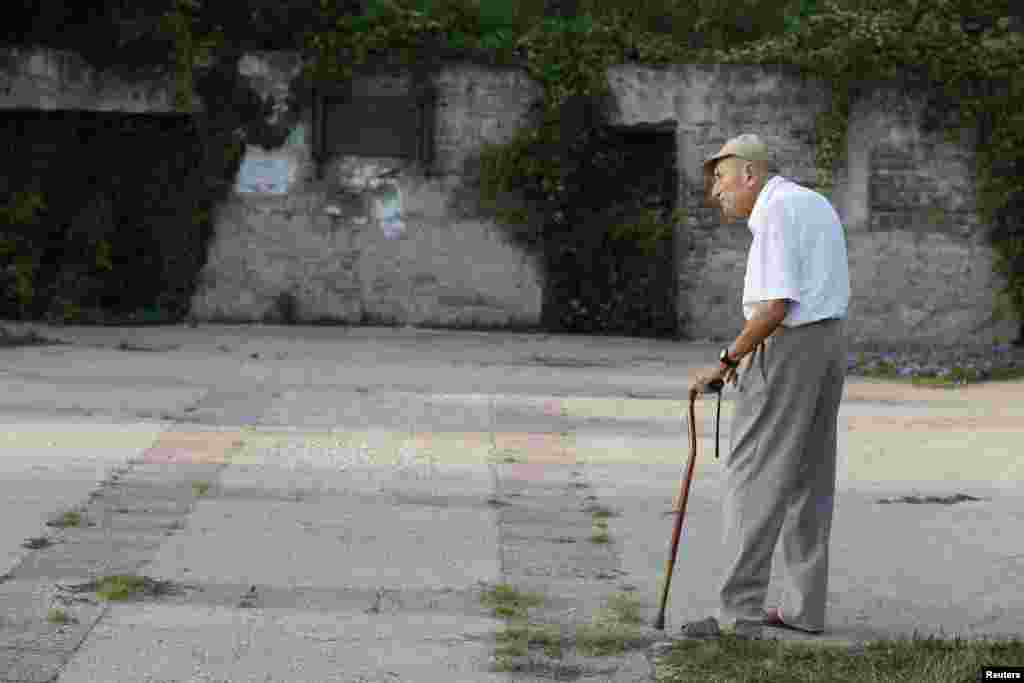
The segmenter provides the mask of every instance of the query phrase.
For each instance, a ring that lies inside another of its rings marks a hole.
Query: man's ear
[[[704,182],[702,202],[703,208],[719,208],[719,202],[711,195],[715,180],[713,174],[714,170],[713,168],[709,171],[705,169],[704,176]]]

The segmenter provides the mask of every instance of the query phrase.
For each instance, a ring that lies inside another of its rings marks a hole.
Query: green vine
[[[160,24],[160,34],[171,38],[175,47],[174,63],[175,83],[174,105],[178,111],[191,112],[193,108],[193,98],[195,78],[194,73],[197,66],[208,62],[216,50],[225,44],[224,35],[220,29],[206,33],[197,31],[198,15],[202,9],[201,0],[174,0],[173,7],[162,16]]]

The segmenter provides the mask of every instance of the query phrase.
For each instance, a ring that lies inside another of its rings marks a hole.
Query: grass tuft
[[[593,623],[583,625],[578,628],[576,636],[576,646],[580,653],[586,656],[608,656],[622,653],[634,645],[647,644],[639,628],[634,625],[623,623],[613,620],[603,621],[597,620]]]
[[[48,611],[47,620],[48,622],[56,624],[66,624],[70,623],[74,620],[69,616],[65,610],[58,608],[53,608]]]
[[[111,601],[127,600],[140,595],[158,596],[179,592],[179,588],[174,586],[172,582],[155,580],[145,577],[133,575],[112,575],[81,587],[95,591],[100,599]]]
[[[205,495],[208,491],[210,487],[209,482],[203,481],[192,481],[192,487],[194,491],[197,496],[201,496]]]
[[[559,629],[556,625],[537,625],[518,620],[507,624],[505,630],[497,634],[497,640],[500,645],[495,652],[496,656],[500,658],[509,657],[523,657],[528,655],[530,646],[542,646],[546,655],[553,658],[561,657],[561,637]]]
[[[510,584],[499,584],[489,591],[485,591],[481,597],[481,603],[488,607],[492,607],[496,616],[509,618],[526,616],[528,608],[542,605],[544,601],[543,596],[531,593],[521,593]]]
[[[640,602],[635,596],[629,593],[618,593],[610,597],[607,602],[607,609],[619,622],[626,623],[638,624],[642,622],[640,614]]]
[[[610,542],[610,537],[606,531],[598,531],[593,534],[590,538],[591,541],[596,544],[606,544]]]
[[[83,519],[81,513],[76,511],[68,511],[63,513],[55,519],[47,522],[48,526],[60,528],[79,527],[82,523]]]
[[[115,575],[101,580],[98,585],[97,594],[101,599],[114,601],[119,600],[127,600],[143,590],[146,584],[145,578],[131,575]]]
[[[619,654],[632,647],[647,645],[647,639],[638,626],[642,621],[640,614],[640,603],[636,597],[628,593],[617,593],[608,599],[605,607],[595,617],[591,623],[579,627],[576,634],[576,646],[580,653],[586,656],[605,656]]]

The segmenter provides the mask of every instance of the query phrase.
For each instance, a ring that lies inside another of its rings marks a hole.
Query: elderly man
[[[844,231],[837,213],[826,197],[774,173],[768,148],[756,135],[739,135],[704,163],[706,186],[726,221],[746,218],[753,237],[748,256],[742,302],[747,323],[738,338],[719,352],[719,367],[698,377],[692,388],[700,392],[715,378],[739,386],[731,428],[729,455],[723,460],[726,565],[719,595],[719,615],[685,625],[682,632],[693,637],[718,636],[720,624],[740,637],[761,637],[763,625],[820,634],[825,628],[830,530],[833,512],[837,453],[837,415],[846,373],[847,345],[844,329],[850,291]],[[782,604],[764,609],[773,553],[780,534],[786,584]],[[738,364],[751,354],[741,375]]]

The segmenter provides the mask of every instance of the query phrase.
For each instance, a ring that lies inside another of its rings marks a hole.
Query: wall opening
[[[110,112],[13,110],[0,112],[8,167],[0,180],[0,206],[7,208],[0,220],[0,269],[11,281],[4,280],[0,315],[16,319],[61,319],[78,322],[94,322],[134,314],[142,323],[148,310],[153,322],[176,321],[186,314],[196,278],[205,260],[211,232],[211,199],[205,196],[204,151],[192,117],[176,114],[130,114]]]
[[[598,129],[584,142],[576,146],[573,163],[576,170],[570,180],[564,220],[545,233],[545,250],[547,275],[542,314],[545,329],[553,331],[663,338],[677,337],[676,294],[676,269],[673,250],[675,213],[678,197],[675,125],[628,128],[607,126]],[[636,236],[659,231],[662,237],[639,244]]]

